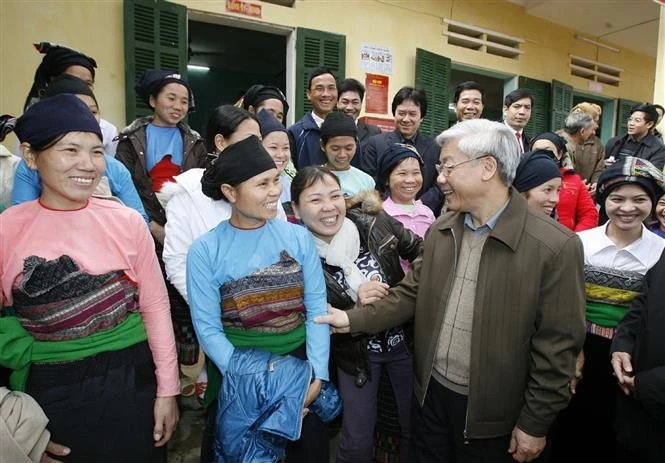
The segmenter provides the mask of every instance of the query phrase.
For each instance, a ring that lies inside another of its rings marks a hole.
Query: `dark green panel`
[[[551,109],[550,130],[555,131],[565,127],[565,121],[569,113],[573,106],[573,87],[557,80],[553,80],[551,86]]]
[[[309,75],[316,67],[325,66],[332,71],[338,81],[345,78],[345,36],[331,33],[303,28],[297,28],[296,53],[296,95],[295,120],[300,119],[304,114],[312,109],[311,103],[306,97],[306,93]]]
[[[146,69],[157,68],[172,70],[186,76],[187,56],[187,11],[186,7],[158,0],[124,0],[124,34],[126,101],[126,122],[129,123],[138,117],[153,113],[151,108],[142,101],[135,92],[135,84]]]
[[[530,89],[533,93],[535,101],[530,120],[525,129],[525,133],[530,137],[550,130],[551,92],[551,83],[521,76],[519,78],[519,87]]]
[[[630,116],[631,110],[634,106],[640,104],[640,102],[624,99],[618,99],[618,105],[616,123],[616,135],[623,135],[627,133],[627,121]]]
[[[451,61],[449,58],[418,48],[416,52],[415,86],[424,90],[427,96],[428,108],[426,117],[422,122],[420,128],[423,133],[433,136],[436,136],[448,127],[448,120],[449,116],[448,111],[449,104],[448,89],[450,81]]]

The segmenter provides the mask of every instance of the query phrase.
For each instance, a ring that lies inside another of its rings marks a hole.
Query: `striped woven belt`
[[[586,321],[586,332],[609,339],[612,339],[616,331],[616,328],[604,327],[591,322]]]

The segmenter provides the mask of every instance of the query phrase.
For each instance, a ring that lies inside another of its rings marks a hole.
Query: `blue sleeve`
[[[111,156],[105,154],[106,166],[105,174],[108,179],[112,194],[122,201],[125,205],[137,211],[144,219],[149,226],[150,220],[144,208],[131,177],[129,170],[122,163]]]
[[[41,193],[41,184],[40,177],[37,171],[29,168],[22,158],[18,164],[14,179],[11,201],[11,205],[16,205],[33,200],[38,199]]]
[[[314,323],[314,317],[327,314],[327,297],[324,276],[318,252],[309,232],[303,229],[300,237],[301,247],[301,265],[303,269],[305,294],[304,295],[304,302],[306,309],[306,347],[307,357],[313,366],[315,378],[328,381],[328,367],[330,347],[330,333],[328,325]]]
[[[222,374],[226,373],[234,348],[225,335],[221,320],[220,296],[219,289],[215,284],[212,277],[216,269],[211,257],[216,253],[208,248],[208,243],[199,239],[191,247],[188,253],[186,274],[187,282],[187,289],[190,310],[195,331],[204,351],[219,369]]]

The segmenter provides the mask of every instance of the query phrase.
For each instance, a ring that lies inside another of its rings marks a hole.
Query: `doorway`
[[[188,79],[195,97],[196,111],[189,115],[188,120],[190,126],[204,136],[208,119],[214,108],[222,104],[235,104],[250,86],[255,84],[274,85],[285,91],[287,86],[287,35],[206,22],[190,19],[188,23],[189,35],[188,60]]]
[[[575,90],[573,96],[573,107],[579,103],[586,102],[597,104],[603,109],[599,123],[599,128],[596,135],[599,136],[603,144],[606,144],[609,139],[614,135],[615,119],[616,105],[616,101],[612,99],[600,97],[600,96]]]

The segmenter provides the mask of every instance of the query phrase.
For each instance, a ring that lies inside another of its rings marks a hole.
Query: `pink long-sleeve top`
[[[2,291],[0,302],[3,306],[12,306],[12,291],[22,279],[24,258],[34,255],[50,260],[66,255],[70,256],[84,272],[97,275],[113,271],[122,271],[137,284],[139,293],[139,308],[156,368],[157,397],[169,397],[180,393],[177,357],[168,296],[155,251],[153,240],[140,215],[127,207],[109,200],[90,198],[86,206],[80,209],[67,211],[49,209],[35,200],[8,209],[0,215],[0,279]]]
[[[414,201],[414,207],[412,211],[408,212],[394,203],[391,197],[387,197],[383,203],[383,208],[386,213],[403,224],[405,228],[410,230],[419,236],[423,237],[431,224],[436,220],[431,209],[423,204],[420,200]],[[407,273],[410,266],[409,262],[403,259],[399,259],[404,272]]]

